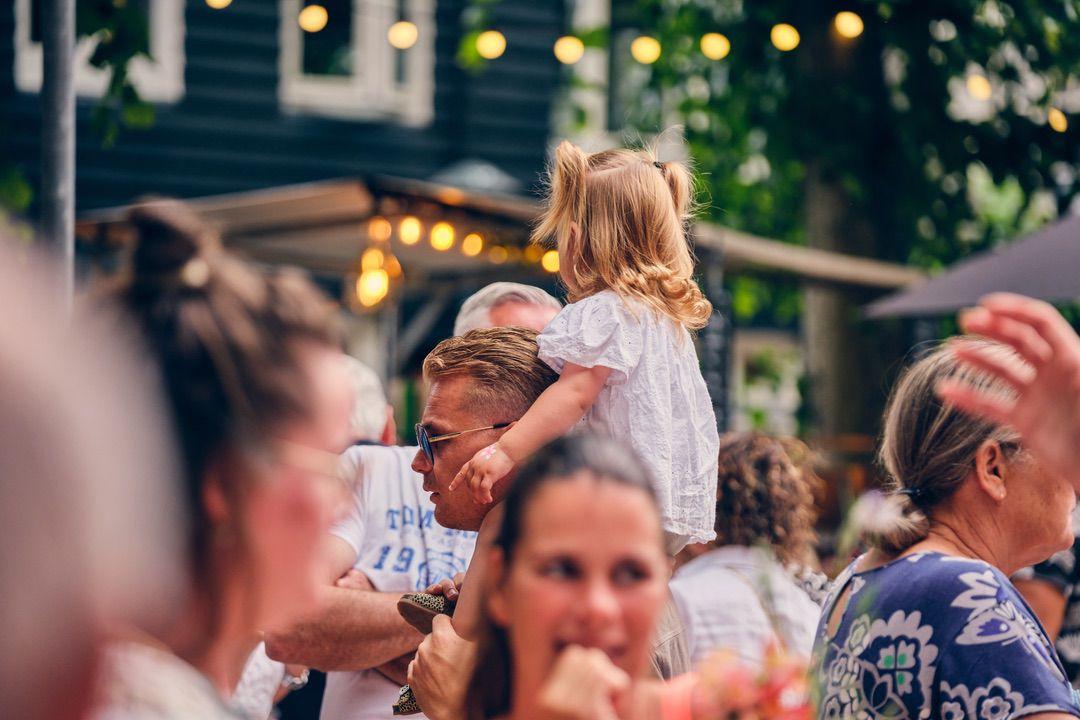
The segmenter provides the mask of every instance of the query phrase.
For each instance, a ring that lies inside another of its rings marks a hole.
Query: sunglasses
[[[460,431],[447,433],[434,436],[430,435],[427,429],[421,424],[416,424],[414,429],[418,445],[422,450],[429,463],[433,465],[435,461],[432,445],[441,442],[455,438],[462,435],[482,431],[506,428],[513,424],[513,422],[506,422]]]

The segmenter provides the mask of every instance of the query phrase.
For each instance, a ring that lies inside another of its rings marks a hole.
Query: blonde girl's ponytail
[[[692,331],[707,325],[713,309],[694,280],[694,257],[688,241],[688,226],[693,203],[692,179],[687,168],[678,162],[660,163],[649,150],[611,149],[588,155],[565,140],[556,149],[552,163],[546,207],[532,236],[534,243],[555,237],[560,253],[566,253],[562,275],[570,303],[605,290],[637,299],[650,308]]]
[[[532,235],[532,242],[540,242],[548,238],[556,238],[561,246],[572,223],[583,223],[585,215],[585,180],[588,168],[587,157],[578,147],[568,141],[563,141],[556,147],[550,182],[550,191],[546,209]]]
[[[685,165],[675,162],[656,162],[664,177],[670,190],[677,215],[684,220],[690,216],[693,210],[693,193],[691,176]]]

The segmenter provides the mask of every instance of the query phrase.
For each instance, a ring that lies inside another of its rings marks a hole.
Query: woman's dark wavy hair
[[[555,482],[566,481],[583,472],[588,474],[598,482],[607,482],[645,493],[659,514],[659,509],[651,477],[635,453],[613,440],[596,436],[580,435],[557,439],[540,450],[519,471],[503,504],[503,518],[493,545],[502,551],[504,568],[509,568],[522,535],[524,517],[532,501],[544,487]],[[512,657],[506,632],[488,618],[485,604],[479,637],[480,647],[476,668],[469,684],[467,698],[468,717],[473,720],[503,716],[511,709]],[[491,588],[484,588],[485,598]]]

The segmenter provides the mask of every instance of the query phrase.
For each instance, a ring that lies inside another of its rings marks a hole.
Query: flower
[[[1004,720],[1012,715],[1013,708],[1011,702],[1005,698],[998,696],[989,696],[981,704],[978,714],[982,720]]]
[[[965,713],[961,704],[956,702],[943,702],[941,706],[941,716],[942,720],[963,720],[965,717]]]
[[[812,717],[807,664],[805,660],[788,654],[775,644],[766,649],[762,670],[757,671],[744,664],[731,651],[720,651],[707,658],[699,670],[699,679],[695,694],[695,716],[712,720],[808,720]]]

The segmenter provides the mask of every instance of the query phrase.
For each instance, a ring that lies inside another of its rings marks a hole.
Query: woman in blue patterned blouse
[[[880,457],[891,482],[893,516],[882,519],[874,538],[876,548],[858,559],[840,575],[825,606],[814,651],[820,718],[929,718],[994,720],[1023,717],[1048,719],[1080,716],[1080,712],[1055,651],[1028,606],[1007,579],[1011,573],[1069,546],[1073,539],[1070,518],[1076,496],[1068,480],[1045,470],[1014,431],[964,413],[935,396],[943,381],[961,382],[984,393],[1008,395],[1010,386],[959,362],[948,344],[914,364],[898,382],[886,412]],[[985,341],[980,350],[1000,363],[1021,363],[1009,349]]]

